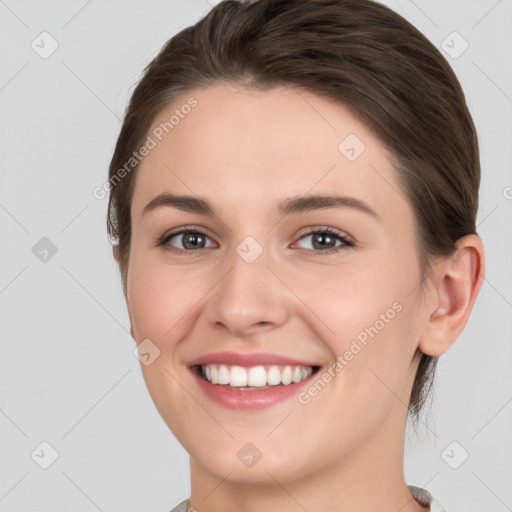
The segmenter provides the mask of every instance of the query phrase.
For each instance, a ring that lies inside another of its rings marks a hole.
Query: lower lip
[[[290,398],[298,393],[304,387],[309,384],[310,380],[317,372],[312,373],[309,377],[299,382],[286,385],[280,385],[272,386],[266,389],[256,390],[236,390],[225,387],[221,385],[213,384],[203,378],[192,369],[191,371],[200,388],[209,398],[223,406],[231,409],[244,410],[260,410]]]

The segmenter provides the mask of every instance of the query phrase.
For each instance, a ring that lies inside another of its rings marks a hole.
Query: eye
[[[165,235],[156,241],[156,245],[178,254],[185,254],[190,255],[198,253],[203,249],[214,247],[215,245],[207,235],[196,229],[190,228],[184,229],[184,228],[179,231]],[[298,247],[314,254],[312,255],[319,256],[325,254],[338,252],[354,246],[355,244],[345,236],[330,227],[325,227],[321,228],[315,228],[300,237],[299,241],[294,245],[309,238],[311,247]]]
[[[312,249],[306,247],[305,249],[314,251],[315,255],[319,255],[338,252],[354,245],[349,239],[332,228],[327,227],[325,228],[316,228],[310,231],[301,237],[300,240],[305,240],[309,238],[311,242],[309,245],[312,245]]]
[[[211,247],[215,244],[208,245],[207,241],[210,240],[208,236],[199,231],[191,229],[182,229],[181,231],[164,235],[162,239],[157,242],[157,245],[163,246],[168,249],[178,253],[193,253],[198,250]],[[184,249],[175,246],[175,244],[181,245]]]

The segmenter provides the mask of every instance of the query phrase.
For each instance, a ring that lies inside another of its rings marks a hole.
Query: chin
[[[191,452],[191,457],[198,465],[221,480],[225,480],[235,484],[244,485],[256,484],[261,485],[275,485],[276,481],[283,483],[305,477],[307,472],[300,465],[300,461],[285,458],[270,448],[263,449],[259,452],[248,442],[235,450],[231,449],[213,453],[209,451],[206,458],[203,453],[199,453],[197,457]]]

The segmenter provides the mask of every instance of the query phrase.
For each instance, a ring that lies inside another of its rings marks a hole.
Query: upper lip
[[[251,366],[268,365],[279,365],[302,366],[308,367],[319,366],[313,363],[284,356],[270,353],[256,353],[248,354],[224,351],[203,355],[187,363],[189,367],[198,365],[215,364],[221,364],[243,366],[247,367]]]

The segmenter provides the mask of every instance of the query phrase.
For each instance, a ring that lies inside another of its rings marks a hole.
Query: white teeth
[[[230,380],[230,372],[227,366],[225,365],[221,365],[219,366],[218,379],[218,384],[222,385],[229,384]]]
[[[287,385],[291,383],[292,381],[292,370],[290,366],[286,366],[284,370],[282,371],[281,376],[281,380],[282,384]]]
[[[281,373],[278,366],[271,366],[267,373],[267,381],[268,385],[279,385],[281,382]]]
[[[211,366],[210,368],[211,378],[211,382],[214,384],[218,384],[218,368],[215,366]]]
[[[244,367],[236,366],[232,366],[230,372],[230,378],[229,385],[237,387],[242,387],[247,386],[247,372]]]
[[[295,383],[300,381],[301,379],[302,381],[302,375],[303,371],[302,370],[300,367],[295,367],[294,371],[293,372],[292,381]]]
[[[259,387],[267,385],[267,375],[264,366],[257,366],[255,367],[251,367],[248,372],[247,382],[248,386],[255,387]]]
[[[299,382],[309,377],[313,371],[312,367],[294,366],[277,366],[279,365],[265,366],[261,365],[251,367],[233,366],[222,364],[209,364],[201,366],[201,373],[211,384],[228,385],[235,387],[244,387],[261,388],[269,386],[286,385]]]

